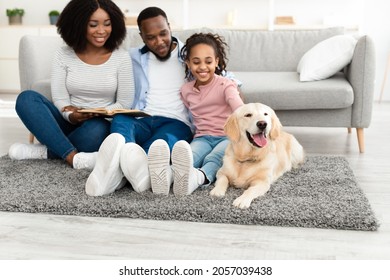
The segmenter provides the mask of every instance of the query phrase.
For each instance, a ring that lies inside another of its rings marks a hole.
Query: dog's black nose
[[[258,121],[256,124],[259,129],[263,130],[267,127],[267,123],[264,121]]]

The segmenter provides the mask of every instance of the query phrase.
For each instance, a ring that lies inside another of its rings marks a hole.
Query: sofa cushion
[[[342,73],[338,73],[329,79],[319,81],[302,83],[299,82],[299,76],[297,72],[234,72],[235,76],[243,83],[241,90],[244,96],[245,103],[260,102],[268,105],[275,110],[296,110],[319,109],[334,109],[345,108],[351,106],[354,100],[353,90],[350,84]]]
[[[319,43],[305,53],[302,57],[298,64],[297,71],[300,75],[300,81],[302,82],[320,80],[328,78],[342,69],[351,62],[357,41],[358,40],[349,35],[337,35],[339,36],[334,36]]]
[[[32,84],[31,89],[43,95],[51,101],[52,100],[51,93],[51,86],[50,79],[46,79],[42,80],[39,80]]]
[[[60,36],[42,36],[26,35],[21,38],[19,46],[19,73],[22,90],[27,89],[32,89],[32,85],[37,81],[50,78],[52,60],[57,49],[64,45],[64,43]]]
[[[228,56],[229,60],[227,69],[234,72],[237,71],[296,71],[299,60],[305,52],[318,43],[333,36],[343,34],[344,28],[325,28],[314,30],[277,30],[273,31],[255,30],[241,30],[215,29],[211,31],[224,37],[229,47]]]

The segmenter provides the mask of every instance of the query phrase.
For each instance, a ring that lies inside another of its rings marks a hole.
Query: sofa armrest
[[[352,60],[346,70],[347,80],[351,83],[354,93],[354,99],[351,124],[355,128],[367,128],[371,121],[374,91],[375,73],[375,49],[374,44],[371,38],[365,35],[359,38],[355,48]]]
[[[62,39],[58,36],[42,36],[26,35],[21,38],[19,46],[19,72],[21,89],[22,91],[32,89],[34,84],[42,80],[50,79],[51,68],[52,60],[56,51],[63,43]]]

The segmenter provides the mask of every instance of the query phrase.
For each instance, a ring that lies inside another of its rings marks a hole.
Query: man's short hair
[[[166,20],[168,23],[168,19],[166,13],[161,9],[157,7],[148,7],[141,11],[137,19],[137,24],[140,31],[142,22],[143,21],[147,19],[152,18],[159,16],[163,16]]]

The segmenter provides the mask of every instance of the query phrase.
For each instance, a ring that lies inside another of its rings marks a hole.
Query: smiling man
[[[180,89],[185,81],[185,65],[180,56],[180,51],[183,45],[177,38],[173,37],[167,17],[164,11],[157,7],[150,7],[143,10],[139,15],[137,21],[141,36],[145,44],[140,48],[130,50],[133,65],[135,88],[134,108],[142,110],[153,117],[137,118],[124,115],[118,115],[114,117],[111,127],[111,134],[102,144],[98,154],[108,155],[99,157],[95,168],[89,177],[86,184],[86,193],[92,195],[102,195],[110,193],[121,187],[126,182],[123,178],[123,174],[131,184],[134,190],[140,193],[151,188],[151,181],[158,182],[154,186],[161,185],[168,189],[172,181],[172,169],[166,163],[166,157],[161,157],[160,153],[169,154],[174,144],[180,140],[191,141],[193,136],[189,114],[180,97]],[[168,146],[153,148],[152,143],[159,138],[165,140]]]

